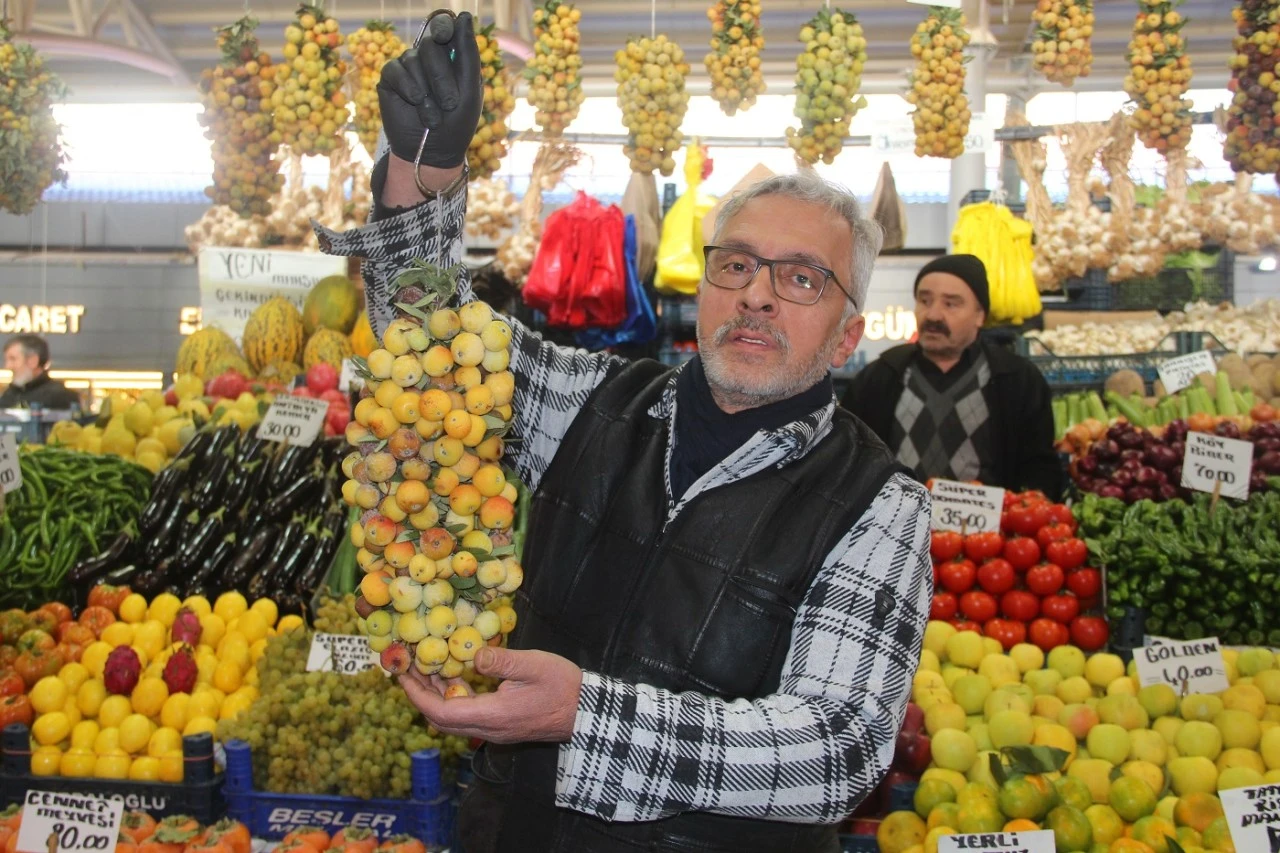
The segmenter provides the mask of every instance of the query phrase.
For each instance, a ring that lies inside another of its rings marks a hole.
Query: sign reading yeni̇
[[[201,249],[198,258],[198,275],[201,297],[201,323],[216,326],[238,341],[243,333],[245,323],[256,308],[275,296],[284,296],[301,309],[307,292],[316,283],[327,276],[346,274],[347,262],[343,257],[292,251],[208,247]]]

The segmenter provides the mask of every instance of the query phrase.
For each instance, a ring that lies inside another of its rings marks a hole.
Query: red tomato
[[[1046,559],[1068,571],[1084,565],[1088,555],[1088,550],[1084,541],[1075,537],[1067,539],[1057,540],[1050,543],[1045,550]]]
[[[1050,523],[1039,529],[1034,535],[1036,540],[1042,551],[1047,548],[1051,542],[1064,539],[1072,538],[1075,532],[1073,528],[1064,524],[1054,523]]]
[[[971,534],[965,537],[963,545],[965,556],[976,563],[980,563],[987,559],[1000,555],[1005,539],[997,532],[989,531],[981,533]]]
[[[1025,590],[1011,590],[1003,595],[1001,602],[1001,611],[1006,618],[1022,622],[1029,622],[1038,616],[1040,609],[1040,602],[1037,596]]]
[[[1034,539],[1025,537],[1011,538],[1005,544],[1003,550],[1003,557],[1017,571],[1024,572],[1039,562],[1041,553],[1040,548]]]
[[[1028,571],[1025,580],[1028,590],[1042,597],[1055,594],[1062,588],[1065,578],[1061,568],[1054,563],[1041,563]]]
[[[56,642],[50,634],[42,629],[32,628],[22,634],[17,641],[16,645],[20,652],[28,652],[37,649],[49,650],[55,646]]]
[[[1049,514],[1048,505],[1041,501],[1029,501],[1023,500],[1006,511],[1009,516],[1010,526],[1015,533],[1025,536],[1035,536],[1038,531],[1049,522]]]
[[[21,676],[11,669],[0,669],[0,697],[21,694],[26,692],[26,686],[24,681]]]
[[[958,631],[972,631],[981,634],[982,630],[981,626],[974,622],[962,619],[955,619],[950,622]]]
[[[960,596],[959,605],[961,613],[968,619],[981,623],[995,617],[997,610],[996,599],[988,593],[976,590],[972,590]]]
[[[15,662],[14,668],[28,686],[32,686],[43,677],[56,674],[66,661],[61,653],[55,649],[36,649],[31,651],[22,652]]]
[[[1041,611],[1044,616],[1063,624],[1069,623],[1080,614],[1080,602],[1075,596],[1067,592],[1063,592],[1045,597],[1041,602]]]
[[[1079,616],[1072,621],[1069,632],[1071,641],[1085,651],[1094,651],[1103,647],[1109,639],[1109,628],[1104,618],[1093,616]]]
[[[977,580],[982,589],[993,595],[998,596],[1013,588],[1016,577],[1013,567],[1005,559],[997,557],[987,561],[977,569]]]
[[[960,555],[963,547],[963,538],[960,534],[953,531],[932,531],[930,552],[934,562],[942,562],[954,559]]]
[[[1069,641],[1070,637],[1067,627],[1051,619],[1045,618],[1039,618],[1030,623],[1028,630],[1028,636],[1031,642],[1046,652]]]
[[[949,561],[937,565],[939,581],[943,588],[950,592],[958,594],[968,591],[974,586],[976,571],[974,563],[966,559]]]
[[[28,617],[30,624],[30,629],[37,629],[49,634],[53,633],[58,623],[58,618],[54,611],[43,609],[38,609],[29,613]]]
[[[33,710],[26,695],[11,695],[0,698],[0,730],[12,723],[19,723],[30,726],[33,720]]]
[[[1003,649],[1007,652],[1014,646],[1025,641],[1027,629],[1024,623],[1016,621],[998,618],[994,618],[987,621],[984,626],[984,634],[999,641]]]
[[[93,631],[95,636],[100,636],[104,629],[116,621],[115,614],[110,610],[102,606],[89,606],[82,611],[79,618],[79,622]]]
[[[40,609],[53,614],[58,624],[71,620],[72,616],[70,607],[63,603],[54,601],[41,605]]]
[[[955,595],[948,592],[939,592],[934,594],[931,602],[929,619],[934,620],[941,620],[945,621],[954,619],[958,611],[958,603]]]
[[[1067,574],[1065,582],[1068,589],[1081,599],[1090,599],[1095,597],[1099,594],[1101,587],[1101,574],[1098,569],[1088,568],[1080,568]]]
[[[1070,526],[1074,533],[1078,526],[1070,508],[1064,504],[1059,503],[1050,505],[1049,510],[1050,520],[1059,524],[1064,524]]]

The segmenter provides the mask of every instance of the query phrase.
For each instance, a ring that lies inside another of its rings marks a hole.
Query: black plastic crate
[[[1069,301],[1052,306],[1056,310],[1079,311],[1121,311],[1152,310],[1164,313],[1183,309],[1188,302],[1203,301],[1213,303],[1233,300],[1234,293],[1234,254],[1228,249],[1219,249],[1215,265],[1204,269],[1165,268],[1154,276],[1112,283],[1107,281],[1107,271],[1098,269],[1089,270],[1085,276],[1068,280],[1063,286]]]
[[[202,824],[212,823],[224,816],[223,775],[215,772],[212,736],[207,733],[183,737],[184,782],[175,783],[54,776],[36,776],[30,773],[30,732],[24,724],[11,724],[3,730],[3,750],[0,754],[0,807],[23,803],[28,790],[97,795],[121,799],[128,810],[143,810],[157,819],[174,815],[189,815]]]

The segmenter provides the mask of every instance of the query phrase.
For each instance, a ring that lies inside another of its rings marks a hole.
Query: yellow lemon
[[[237,617],[244,613],[248,608],[248,604],[245,598],[240,592],[230,591],[219,596],[216,600],[213,607],[213,613],[217,615],[225,622]]]
[[[59,670],[58,677],[67,687],[69,693],[75,694],[83,683],[91,677],[88,670],[82,663],[73,661],[66,664]]]
[[[182,736],[180,730],[169,726],[162,726],[153,732],[147,746],[147,755],[159,758],[172,751],[182,751]]]
[[[96,760],[96,756],[91,749],[73,746],[62,754],[60,759],[59,774],[65,777],[88,777],[93,775]]]
[[[183,782],[183,753],[179,750],[174,750],[160,757],[160,780],[166,782]]]
[[[304,620],[299,616],[295,614],[289,614],[280,618],[276,626],[276,630],[278,634],[283,634],[301,627],[305,626]]]
[[[187,723],[197,717],[217,718],[221,703],[217,694],[207,690],[201,690],[191,695],[187,710]]]
[[[149,617],[146,621],[134,626],[133,644],[138,645],[146,651],[149,659],[153,659],[167,646],[168,628],[162,621]]]
[[[241,687],[243,668],[233,660],[222,660],[215,669],[212,681],[213,686],[224,693],[231,693]]]
[[[147,677],[139,680],[131,695],[131,702],[134,710],[138,713],[147,717],[155,717],[160,714],[163,707],[169,696],[168,689],[164,681],[157,677]]]
[[[238,618],[238,625],[237,629],[244,637],[251,644],[266,637],[271,626],[271,624],[260,610],[252,609],[247,611]]]
[[[129,714],[119,725],[119,746],[130,754],[136,754],[145,750],[152,735],[154,726],[148,718],[139,713]]]
[[[120,619],[127,623],[133,624],[142,622],[146,618],[147,612],[147,603],[144,597],[138,593],[132,593],[120,602],[119,613]]]
[[[114,779],[123,779],[127,778],[131,761],[128,755],[119,750],[115,752],[97,756],[94,769],[95,778]]]
[[[128,773],[128,778],[132,780],[149,781],[158,781],[160,777],[160,758],[150,756],[139,756],[131,762]]]
[[[112,695],[104,699],[99,709],[98,716],[99,724],[103,727],[118,727],[123,720],[133,711],[128,697],[120,695]]]
[[[236,691],[223,702],[219,712],[218,720],[229,720],[234,719],[239,713],[252,705],[253,699],[244,695],[241,691]]]
[[[254,601],[249,611],[258,613],[266,622],[268,627],[272,627],[276,624],[278,617],[278,608],[275,602],[269,598],[261,598]]]
[[[38,716],[31,728],[31,734],[41,746],[50,746],[55,745],[67,738],[71,731],[72,724],[66,714],[60,710]]]
[[[93,678],[102,679],[106,659],[113,647],[108,643],[100,640],[88,645],[81,656],[81,662]]]
[[[69,696],[61,711],[67,715],[70,725],[73,726],[82,721],[83,717],[78,707],[76,697]]]
[[[188,717],[188,706],[191,698],[189,694],[183,693],[175,693],[170,695],[165,699],[160,712],[160,721],[162,725],[179,731],[184,727]]]
[[[215,718],[207,716],[198,716],[192,718],[187,724],[182,733],[184,737],[207,732],[212,734],[216,729],[217,723]]]
[[[182,606],[192,610],[198,617],[202,618],[212,613],[212,607],[207,598],[201,595],[190,596],[183,600]]]
[[[85,748],[91,751],[100,730],[98,723],[92,720],[83,720],[73,726],[70,737],[70,743],[73,748]]]
[[[100,680],[92,679],[84,682],[76,692],[76,705],[84,717],[97,717],[101,706],[107,695],[105,684]]]
[[[60,773],[61,751],[55,746],[39,746],[32,754],[30,767],[32,775],[43,777],[56,776]]]
[[[148,619],[158,620],[166,627],[171,627],[181,606],[181,600],[176,596],[168,592],[157,595],[148,606]]]
[[[56,676],[45,676],[37,681],[28,694],[28,698],[33,709],[37,714],[44,714],[57,710],[61,710],[66,704],[70,692],[66,683]]]
[[[224,619],[216,613],[210,613],[199,617],[202,629],[201,637],[199,642],[200,646],[216,647],[226,632],[226,624]]]
[[[121,621],[116,621],[106,627],[99,638],[111,648],[123,645],[131,645],[133,641],[135,626]]]
[[[244,635],[237,631],[228,631],[219,644],[217,650],[217,657],[220,662],[234,662],[242,671],[249,665],[249,644]]]
[[[108,754],[113,752],[119,748],[119,730],[114,727],[105,727],[100,730],[94,741],[93,748],[95,754],[100,755]]]
[[[250,664],[256,664],[265,653],[266,649],[266,638],[258,640],[251,644],[249,651],[249,656]]]

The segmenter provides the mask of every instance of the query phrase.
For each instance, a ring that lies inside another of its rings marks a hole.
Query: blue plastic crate
[[[318,826],[332,833],[345,826],[358,826],[370,829],[382,838],[396,834],[409,834],[430,847],[447,845],[451,839],[456,803],[451,790],[445,790],[441,783],[439,751],[432,749],[411,754],[412,797],[405,800],[356,798],[330,795],[282,794],[253,790],[251,748],[244,741],[232,740],[225,744],[227,766],[225,792],[228,815],[246,825],[255,838],[278,840],[291,830],[303,826]]]
[[[918,782],[912,781],[893,785],[889,792],[888,801],[888,812],[914,810],[914,796],[918,787]]]
[[[122,799],[126,809],[144,811],[156,818],[187,814],[203,824],[213,823],[224,815],[223,776],[215,773],[212,736],[207,733],[183,738],[184,781],[180,783],[151,782],[55,776],[35,776],[30,773],[30,733],[26,725],[12,724],[4,728],[2,751],[0,755],[0,808],[24,802],[28,790],[98,795]]]
[[[879,848],[875,836],[869,835],[840,835],[839,839],[842,853],[879,853]]]

